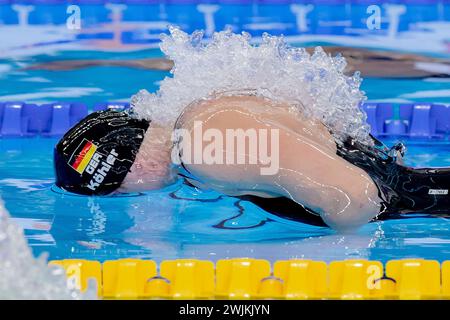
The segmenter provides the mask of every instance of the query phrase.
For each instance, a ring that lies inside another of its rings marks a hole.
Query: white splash
[[[359,88],[361,80],[358,72],[351,76],[344,75],[343,71],[346,65],[345,59],[340,56],[332,57],[324,52],[321,47],[317,47],[311,56],[304,48],[291,47],[285,43],[283,37],[276,37],[265,34],[260,45],[252,45],[249,33],[235,34],[230,31],[223,31],[214,34],[210,42],[202,41],[203,33],[199,31],[189,35],[175,27],[169,27],[170,35],[162,35],[161,49],[166,56],[174,61],[174,67],[171,72],[173,76],[167,77],[162,81],[159,91],[152,94],[143,89],[131,99],[137,117],[149,119],[163,125],[172,125],[184,108],[192,102],[209,96],[217,92],[251,89],[271,99],[291,102],[295,105],[302,106],[301,110],[305,115],[319,120],[329,127],[337,138],[343,140],[350,136],[364,143],[372,143],[369,137],[370,127],[366,122],[366,115],[359,107],[359,103],[365,99],[364,93]]]
[[[95,298],[95,288],[89,288],[86,294],[81,294],[78,290],[70,288],[65,273],[61,268],[49,267],[45,256],[34,258],[30,248],[28,246],[22,230],[12,222],[0,199],[0,299],[80,299]]]

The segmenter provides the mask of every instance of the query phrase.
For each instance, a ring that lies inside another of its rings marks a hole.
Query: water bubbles
[[[69,288],[65,272],[60,268],[47,266],[47,255],[42,255],[35,259],[27,243],[22,230],[11,222],[8,214],[0,199],[0,299],[87,299],[94,299],[96,296],[95,288],[90,287],[87,293],[81,294],[77,289]]]
[[[172,126],[184,108],[193,101],[207,97],[216,92],[237,91],[244,89],[251,89],[257,92],[265,91],[266,97],[285,102],[291,102],[298,106],[302,105],[302,112],[308,116],[319,120],[329,127],[337,139],[344,140],[349,137],[357,138],[361,143],[372,144],[369,136],[370,128],[366,123],[365,113],[360,111],[359,105],[365,98],[364,93],[359,89],[361,82],[360,74],[356,72],[352,77],[342,73],[346,66],[345,58],[340,55],[331,58],[321,47],[317,47],[311,56],[304,48],[294,48],[286,44],[283,38],[264,33],[260,45],[252,45],[249,33],[236,34],[229,30],[215,33],[209,42],[203,42],[203,32],[195,32],[190,35],[171,25],[169,29],[170,35],[162,36],[161,49],[167,57],[174,61],[173,76],[164,78],[158,92],[150,93],[144,90],[139,91],[131,100],[137,117],[149,119],[161,125]]]
[[[201,46],[201,42],[203,38],[204,34],[204,32],[202,31],[195,31],[191,34],[190,38],[190,42],[191,44],[195,49],[195,47],[199,48]]]

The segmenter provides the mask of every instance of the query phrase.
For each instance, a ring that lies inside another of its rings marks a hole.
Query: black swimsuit
[[[449,193],[450,185],[450,168],[416,168],[406,167],[398,164],[395,157],[386,152],[387,149],[380,149],[383,144],[374,138],[375,147],[369,147],[350,140],[342,145],[338,146],[337,154],[356,166],[366,171],[373,180],[377,186],[380,194],[380,198],[384,200],[384,208],[383,212],[390,213],[411,213],[415,212],[420,213],[439,214],[450,213],[450,197]],[[397,145],[393,149],[400,149],[402,145]]]
[[[450,168],[412,168],[399,165],[396,161],[398,151],[403,155],[404,147],[401,143],[389,149],[380,141],[372,136],[373,146],[368,146],[350,138],[342,143],[336,142],[337,148],[337,155],[343,158],[352,164],[364,170],[373,180],[379,190],[379,197],[383,200],[379,215],[375,219],[380,220],[397,216],[403,213],[416,213],[437,214],[441,215],[450,214]],[[316,225],[325,225],[318,213],[285,197],[267,198],[247,195],[236,197],[241,199],[250,201],[267,211],[278,216],[288,219]],[[180,175],[188,179],[198,181],[198,179],[192,176],[182,162],[181,164],[183,171]],[[181,114],[175,123],[175,129],[180,127],[178,122],[181,117]]]
[[[337,144],[337,154],[354,165],[364,170],[373,180],[379,191],[379,197],[383,200],[380,214],[374,219],[383,220],[400,217],[401,213],[422,213],[443,216],[450,213],[450,168],[410,168],[397,164],[396,159],[391,153],[403,152],[403,147],[400,143],[389,150],[380,142],[372,137],[374,141],[374,147],[369,147],[350,139],[342,144]],[[251,196],[240,197],[252,202],[271,213],[284,218],[316,225],[325,225],[319,215],[306,208],[287,198],[262,198]]]

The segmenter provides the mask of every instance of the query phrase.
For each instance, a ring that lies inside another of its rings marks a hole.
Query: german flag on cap
[[[84,138],[82,142],[73,154],[69,161],[69,165],[79,173],[82,174],[90,161],[98,147],[90,141],[85,139]]]

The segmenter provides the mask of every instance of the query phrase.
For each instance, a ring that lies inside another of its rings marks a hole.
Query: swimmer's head
[[[56,185],[61,188],[70,192],[87,195],[106,195],[118,190],[131,168],[144,138],[149,125],[148,121],[135,119],[126,112],[110,111],[99,111],[91,114],[67,132],[57,145],[54,152],[54,161],[56,176]]]

